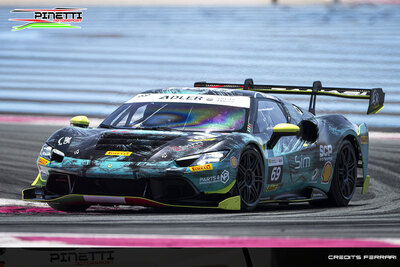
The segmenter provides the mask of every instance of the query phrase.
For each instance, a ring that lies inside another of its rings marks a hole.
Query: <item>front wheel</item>
[[[54,209],[59,211],[70,212],[82,212],[89,208],[91,206],[86,204],[80,205],[76,204],[74,205],[68,204],[52,203],[48,203],[49,206]]]
[[[262,191],[264,186],[264,174],[265,172],[263,159],[259,152],[253,146],[249,146],[244,149],[241,155],[236,180],[237,178],[237,184],[236,182],[238,192],[241,198],[241,210],[246,211],[250,211],[254,209],[260,200]]]

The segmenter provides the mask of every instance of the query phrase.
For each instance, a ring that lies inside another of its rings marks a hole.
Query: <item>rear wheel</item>
[[[260,200],[262,191],[264,186],[264,166],[263,159],[259,152],[252,146],[247,146],[244,150],[241,155],[236,179],[237,181],[236,185],[239,194],[241,198],[241,210],[246,211],[250,211],[254,209]]]
[[[72,212],[82,212],[89,208],[91,206],[89,205],[77,205],[79,204],[74,205],[68,204],[52,203],[48,203],[49,206],[54,209],[59,211]]]
[[[309,203],[315,206],[347,206],[349,202],[352,198],[354,194],[356,185],[357,169],[357,160],[354,148],[352,144],[346,139],[342,144],[338,153],[336,160],[333,177],[330,189],[328,193],[328,199],[323,201],[313,202]]]

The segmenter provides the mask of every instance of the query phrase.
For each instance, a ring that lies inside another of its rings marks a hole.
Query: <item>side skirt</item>
[[[287,203],[306,202],[314,200],[320,200],[327,199],[328,197],[325,192],[321,191],[320,189],[314,188],[306,188],[298,191],[294,191],[274,196],[270,197],[270,199],[263,199],[259,202],[262,203]]]

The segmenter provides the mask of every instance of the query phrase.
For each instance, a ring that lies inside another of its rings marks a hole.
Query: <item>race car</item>
[[[370,177],[367,173],[369,140],[367,126],[363,123],[357,126],[341,115],[315,116],[316,96],[320,95],[370,100],[367,114],[374,114],[383,108],[385,94],[381,88],[368,89],[323,87],[319,81],[310,86],[256,85],[252,79],[247,79],[243,84],[233,84],[198,82],[192,88],[173,88],[150,90],[138,94],[115,110],[96,128],[88,128],[89,122],[85,116],[76,117],[71,120],[71,126],[59,130],[51,135],[41,149],[37,161],[39,173],[31,188],[23,190],[23,200],[46,202],[54,209],[62,211],[83,211],[92,205],[133,205],[151,207],[203,208],[250,211],[261,203],[278,203],[307,202],[316,206],[347,206],[354,194],[356,187],[362,187],[362,194],[367,191]],[[275,95],[278,94],[311,95],[308,111]]]

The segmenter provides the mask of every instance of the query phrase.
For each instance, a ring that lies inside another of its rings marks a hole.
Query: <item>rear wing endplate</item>
[[[264,85],[254,84],[253,79],[246,79],[244,84],[215,83],[199,82],[194,83],[194,87],[226,88],[248,90],[273,94],[286,94],[309,95],[311,96],[310,100],[309,111],[315,115],[315,110],[316,96],[319,95],[347,98],[360,99],[369,99],[369,104],[367,114],[377,114],[384,106],[384,100],[385,94],[381,88],[364,89],[358,88],[348,88],[326,87],[322,87],[321,81],[315,81],[312,86],[295,86],[273,85]]]

